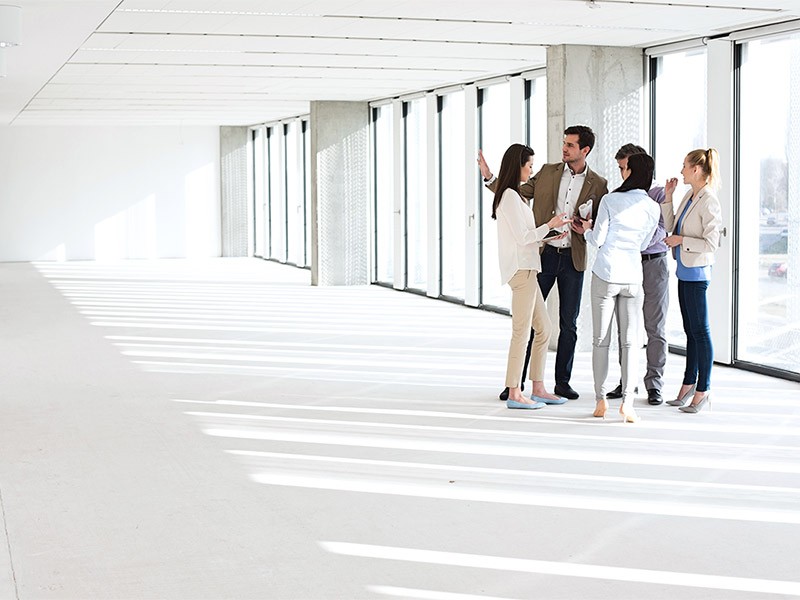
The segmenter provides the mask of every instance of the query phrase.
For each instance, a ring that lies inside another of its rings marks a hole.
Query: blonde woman
[[[506,385],[509,389],[507,408],[534,409],[550,404],[563,404],[567,400],[547,392],[542,382],[551,327],[537,277],[541,270],[540,249],[543,239],[557,239],[566,236],[566,232],[548,236],[549,231],[571,222],[566,213],[551,218],[547,223],[537,227],[531,209],[519,194],[519,185],[531,178],[534,151],[529,147],[521,144],[513,144],[508,148],[503,157],[497,182],[491,216],[498,221],[498,251],[502,283],[508,283],[512,290],[512,335],[507,362]],[[531,353],[529,373],[532,383],[532,395],[529,400],[522,395],[520,376],[525,358],[527,342],[532,325],[536,333]]]
[[[666,197],[662,209],[666,230],[673,232],[665,240],[677,262],[678,294],[684,330],[687,338],[685,371],[682,385],[675,400],[667,401],[668,405],[679,406],[681,411],[688,413],[699,413],[710,400],[710,377],[713,360],[713,347],[710,332],[706,294],[711,278],[714,254],[719,246],[721,223],[721,207],[715,191],[719,181],[719,154],[714,148],[693,150],[685,157],[682,170],[683,182],[691,187],[676,210],[673,209],[673,194],[677,185],[677,178],[668,179],[665,186]]]

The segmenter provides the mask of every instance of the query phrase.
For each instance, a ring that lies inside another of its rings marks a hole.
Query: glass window
[[[375,172],[375,231],[376,277],[377,281],[392,284],[394,277],[394,198],[393,163],[394,159],[393,144],[393,105],[386,105],[373,109],[373,124]]]
[[[800,113],[797,99],[800,95],[800,35],[767,39],[749,42],[741,46],[739,175],[738,230],[738,303],[736,359],[796,372],[800,371],[800,238],[797,233],[800,222],[800,175],[797,168],[788,168],[800,162]]]
[[[298,122],[291,122],[284,126],[285,139],[287,218],[287,261],[299,266],[305,266],[304,255],[305,238],[304,225],[304,205],[302,159]]]
[[[534,151],[533,173],[536,173],[547,160],[547,84],[545,76],[541,76],[528,81],[529,90],[527,101],[527,122],[528,126],[527,143]]]
[[[305,217],[304,221],[305,241],[305,265],[310,265],[312,256],[311,247],[312,233],[311,228],[312,224],[311,213],[311,185],[310,174],[311,168],[310,149],[309,124],[307,120],[302,120],[302,127],[303,158],[304,186],[304,191],[303,195],[304,201],[304,209]]]
[[[675,201],[681,200],[688,187],[681,184],[680,172],[685,155],[693,149],[707,147],[706,140],[706,48],[701,48],[663,56],[654,59],[656,73],[654,106],[655,114],[654,149],[656,168],[656,180],[662,182],[671,177],[679,177],[679,185],[674,194]],[[677,296],[677,279],[674,275],[675,261],[670,263],[670,302],[667,320],[667,340],[671,345],[685,347],[686,343]]]
[[[498,172],[503,154],[511,143],[510,134],[510,84],[504,83],[480,90],[480,146],[494,174]],[[510,290],[507,285],[501,284],[500,278],[497,242],[497,223],[491,216],[494,195],[482,185],[481,222],[482,239],[481,244],[481,304],[510,309]],[[520,132],[518,141],[525,132]]]
[[[267,214],[268,208],[265,190],[265,170],[264,145],[265,131],[263,127],[252,130],[253,168],[254,236],[254,255],[262,258],[268,256],[268,248],[267,231],[268,221]]]
[[[465,274],[466,230],[465,181],[466,173],[464,161],[464,148],[466,143],[465,128],[465,93],[461,91],[441,96],[439,118],[441,158],[440,163],[441,175],[440,179],[441,215],[441,261],[442,295],[463,300],[465,296]]]
[[[427,287],[427,261],[428,257],[427,230],[428,217],[427,178],[428,159],[427,152],[425,99],[417,99],[405,104],[406,113],[404,121],[405,129],[405,192],[406,214],[407,274],[406,287],[424,291]]]
[[[283,178],[284,173],[282,165],[281,149],[282,143],[282,126],[276,126],[267,128],[267,155],[269,182],[268,187],[269,193],[270,233],[270,257],[282,262],[286,262],[286,201],[283,191]]]

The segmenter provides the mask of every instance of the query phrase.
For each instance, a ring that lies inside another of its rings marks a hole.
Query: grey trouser
[[[591,284],[591,302],[593,321],[593,341],[592,364],[596,399],[604,399],[606,394],[605,383],[608,373],[609,350],[613,319],[616,314],[619,332],[620,352],[620,360],[622,375],[623,402],[633,402],[635,382],[638,377],[638,356],[637,349],[639,333],[639,324],[642,307],[642,286],[638,284],[617,284],[606,282],[593,274]]]
[[[669,301],[669,287],[668,260],[666,255],[654,259],[642,261],[644,298],[643,307],[644,326],[647,336],[646,352],[647,360],[647,369],[644,377],[645,389],[654,389],[661,390],[663,386],[663,375],[666,362],[668,346],[666,335],[666,324]]]

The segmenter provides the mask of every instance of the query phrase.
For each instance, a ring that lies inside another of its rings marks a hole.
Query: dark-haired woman
[[[660,210],[647,193],[652,184],[654,169],[653,159],[647,153],[628,156],[627,166],[622,170],[623,184],[602,198],[595,223],[588,219],[572,226],[576,231],[584,234],[587,243],[599,249],[592,269],[591,298],[593,321],[593,345],[592,362],[596,402],[595,417],[604,417],[607,409],[605,382],[608,372],[609,349],[612,319],[616,315],[619,332],[623,395],[620,411],[624,421],[632,423],[639,420],[633,408],[635,382],[638,377],[636,346],[638,341],[643,299],[641,253],[650,243],[659,221]]]
[[[507,362],[506,385],[509,389],[507,408],[539,409],[547,404],[563,404],[566,400],[547,392],[542,382],[551,327],[537,277],[541,270],[540,253],[541,242],[549,231],[570,222],[566,214],[555,216],[546,223],[537,227],[531,209],[519,194],[520,183],[528,181],[532,174],[533,150],[526,145],[514,144],[505,151],[498,176],[491,217],[498,221],[498,252],[502,284],[508,283],[512,291],[512,335]],[[524,398],[520,386],[520,377],[526,352],[526,347],[532,325],[536,333],[528,370],[532,383],[532,399]],[[550,240],[566,236],[565,232]]]
[[[706,294],[710,281],[715,252],[719,246],[720,232],[722,221],[720,203],[714,191],[719,181],[719,157],[715,148],[694,150],[685,157],[681,172],[685,183],[691,186],[675,212],[672,197],[677,185],[677,178],[670,178],[665,185],[666,198],[661,210],[667,230],[673,233],[665,239],[677,262],[678,294],[684,330],[687,336],[686,363],[683,382],[676,399],[666,402],[688,413],[698,413],[710,400],[710,375],[713,362],[713,349],[710,331]],[[692,401],[684,406],[690,397]]]

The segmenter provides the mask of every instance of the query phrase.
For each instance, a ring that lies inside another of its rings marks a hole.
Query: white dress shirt
[[[564,168],[560,182],[555,214],[567,214],[571,217],[575,213],[580,193],[585,181],[588,168],[587,164],[581,173],[575,173],[569,168],[568,164],[564,163]],[[565,238],[547,242],[549,244],[556,247],[571,247],[571,239],[572,233],[569,223],[559,229],[570,232]]]
[[[499,264],[502,284],[508,283],[518,270],[525,269],[541,272],[540,249],[541,241],[549,230],[547,224],[536,227],[532,210],[517,192],[509,188],[504,191],[496,212],[498,224],[498,248]]]
[[[591,271],[605,282],[619,284],[641,284],[643,279],[641,262],[641,254],[650,244],[661,215],[660,206],[652,200],[645,190],[636,189],[623,192],[610,192],[601,199],[594,227],[583,235],[588,243],[598,248],[597,256]]]

